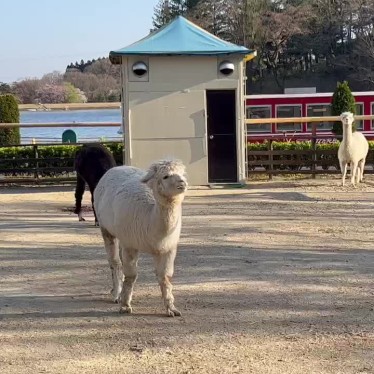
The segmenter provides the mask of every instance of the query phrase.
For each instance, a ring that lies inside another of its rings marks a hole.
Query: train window
[[[276,114],[277,118],[297,117],[301,117],[301,105],[279,105],[277,106],[276,107]],[[302,130],[302,126],[300,122],[293,122],[291,123],[281,123],[277,124],[277,131],[280,132],[284,132],[295,131],[299,132]]]
[[[246,110],[247,112],[247,118],[257,119],[262,118],[271,118],[271,106],[247,106]],[[270,123],[266,124],[248,124],[247,127],[247,132],[249,133],[270,132],[271,132],[271,125]]]
[[[364,105],[363,103],[356,103],[356,115],[363,115],[363,111]],[[356,120],[357,129],[359,130],[363,130],[363,120]]]
[[[322,117],[331,116],[331,104],[308,104],[307,107],[307,116],[310,117]],[[331,131],[333,123],[334,122],[317,122],[317,131]],[[312,131],[312,123],[310,122],[308,123],[307,124],[307,131]]]

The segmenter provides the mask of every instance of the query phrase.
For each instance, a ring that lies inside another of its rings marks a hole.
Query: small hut
[[[186,165],[190,185],[205,185],[213,183],[239,183],[245,180],[245,150],[246,142],[244,97],[245,73],[244,57],[256,54],[255,52],[222,40],[200,28],[180,15],[167,25],[128,47],[110,52],[110,60],[115,64],[121,64],[122,98],[122,107],[125,149],[124,160],[125,164],[145,168],[154,160],[167,157],[175,157],[181,159]]]

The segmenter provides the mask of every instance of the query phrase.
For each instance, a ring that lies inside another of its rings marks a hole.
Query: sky
[[[148,34],[152,26],[152,15],[158,0],[12,0],[0,0],[1,29],[0,34],[0,82],[10,83],[22,79],[35,77],[40,78],[45,74],[54,71],[59,71],[63,72],[69,63],[101,57],[108,57],[110,51],[122,48],[140,39]]]

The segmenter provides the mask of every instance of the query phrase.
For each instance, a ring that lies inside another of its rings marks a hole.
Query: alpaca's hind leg
[[[74,213],[78,215],[79,221],[84,221],[86,220],[82,217],[81,206],[82,199],[85,189],[85,180],[77,173],[76,187],[75,194],[75,208]]]
[[[172,288],[171,279],[173,275],[174,269],[174,262],[176,254],[176,251],[172,251],[161,255],[154,256],[156,272],[162,295],[167,312],[167,315],[172,317],[177,316],[181,316],[181,312],[175,308],[174,303],[174,298],[172,292]]]
[[[340,161],[340,166],[342,177],[342,186],[346,185],[345,184],[345,180],[347,171],[347,162],[343,161]]]
[[[112,274],[113,289],[111,291],[115,303],[119,302],[120,296],[121,294],[123,277],[121,260],[119,254],[118,240],[107,231],[101,227],[101,230],[108,259],[109,264]]]
[[[353,186],[356,186],[356,184],[355,182],[357,177],[358,169],[358,163],[356,162],[351,162],[351,182]]]
[[[360,181],[361,182],[362,182],[364,177],[364,171],[366,159],[365,158],[361,160],[360,160],[359,164],[360,170],[360,175],[359,173]]]
[[[132,313],[132,309],[131,304],[134,285],[136,281],[137,277],[137,269],[138,255],[138,251],[126,248],[122,248],[121,251],[121,257],[123,268],[124,278],[121,297],[121,304],[120,313]]]

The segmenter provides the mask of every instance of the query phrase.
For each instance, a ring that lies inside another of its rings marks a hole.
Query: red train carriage
[[[285,94],[263,95],[246,95],[246,102],[247,118],[277,118],[300,117],[316,117],[331,116],[331,101],[333,93],[309,93],[305,94]],[[276,124],[272,123],[264,124],[247,124],[247,131],[248,141],[262,141],[266,139],[288,140],[307,139],[311,137],[312,126],[311,123],[304,123],[284,123]],[[370,115],[374,114],[374,91],[368,92],[352,92],[355,98],[357,115]],[[374,120],[364,120],[362,121],[357,121],[357,129],[365,134],[368,139],[374,139]],[[327,139],[335,137],[331,131],[332,122],[321,122],[317,124],[317,133],[318,137]]]

